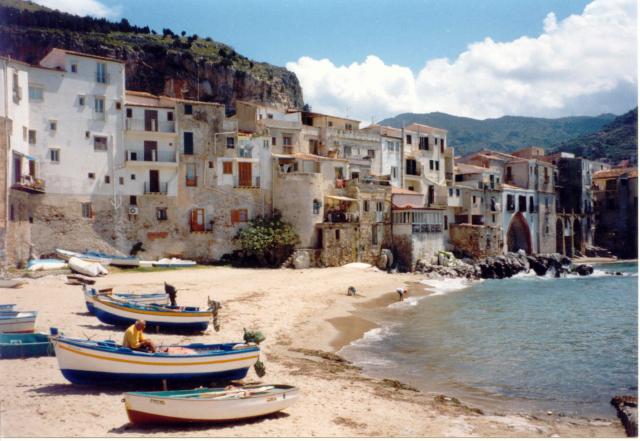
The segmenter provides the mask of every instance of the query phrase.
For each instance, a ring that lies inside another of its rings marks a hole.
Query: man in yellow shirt
[[[143,334],[146,324],[144,320],[138,320],[125,331],[123,341],[123,346],[135,350],[149,352],[156,352],[156,348],[154,344],[151,340],[145,338]]]

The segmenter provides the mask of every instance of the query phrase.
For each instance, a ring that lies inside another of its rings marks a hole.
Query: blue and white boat
[[[49,340],[49,336],[41,333],[8,333],[6,334],[0,334],[0,359],[21,358],[27,358],[45,356],[54,356],[53,347]]]
[[[129,293],[118,293],[98,291],[96,289],[85,287],[84,290],[85,302],[87,309],[90,313],[95,315],[95,309],[93,305],[95,297],[100,296],[120,302],[125,303],[134,303],[140,305],[156,305],[163,306],[169,304],[169,299],[168,294],[164,293],[135,294]]]
[[[33,333],[35,328],[35,323],[37,315],[37,312],[33,311],[4,311],[0,316],[0,333]]]
[[[0,304],[0,312],[5,311],[9,311],[14,310],[14,309],[16,305],[14,304]]]
[[[112,325],[126,327],[138,320],[145,320],[148,331],[204,332],[207,328],[212,317],[212,309],[202,310],[197,307],[174,307],[155,305],[143,305],[130,302],[120,302],[110,298],[100,295],[92,298],[93,308],[93,313],[101,322]]]
[[[159,347],[159,352],[153,353],[134,351],[117,344],[112,340],[100,341],[68,338],[56,335],[51,337],[60,369],[64,377],[72,383],[83,384],[122,382],[138,383],[147,381],[176,380],[204,383],[216,380],[237,380],[245,377],[249,368],[258,361],[260,350],[258,346],[235,343],[214,344],[210,345],[198,344]]]
[[[102,265],[109,265],[125,267],[137,267],[141,264],[139,258],[132,256],[122,256],[112,255],[95,251],[86,251],[82,253],[60,249],[56,249],[56,253],[66,259],[70,259],[72,257],[76,257],[88,262],[100,263]]]

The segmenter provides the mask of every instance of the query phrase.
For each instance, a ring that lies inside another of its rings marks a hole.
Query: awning
[[[343,201],[356,202],[358,202],[358,200],[356,199],[343,196],[327,195],[325,195],[326,198]]]
[[[38,160],[34,157],[27,155],[25,155],[26,158],[31,161],[35,161]]]

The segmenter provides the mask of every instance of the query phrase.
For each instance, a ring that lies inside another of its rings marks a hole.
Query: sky
[[[637,6],[634,0],[289,0],[65,0],[34,0],[44,5],[69,12],[118,20],[124,16],[133,24],[150,27],[158,31],[165,27],[226,43],[249,58],[286,67],[298,75],[306,101],[316,111],[359,118],[364,121],[377,120],[405,112],[427,113],[436,111],[482,119],[510,115],[553,117],[625,112],[637,105]]]

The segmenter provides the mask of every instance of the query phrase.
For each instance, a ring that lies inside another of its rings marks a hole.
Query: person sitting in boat
[[[143,331],[146,325],[145,321],[141,320],[137,320],[134,324],[129,327],[125,332],[123,340],[123,346],[137,351],[152,352],[156,352],[155,344],[150,340],[144,337]]]

